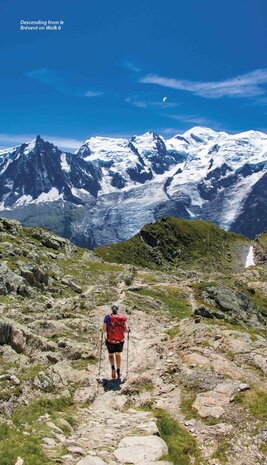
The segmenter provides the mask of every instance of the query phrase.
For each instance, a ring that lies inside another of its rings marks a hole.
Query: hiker
[[[103,333],[107,332],[106,339],[106,344],[109,355],[109,360],[111,367],[111,375],[113,379],[116,378],[116,372],[118,378],[120,378],[121,360],[121,354],[123,350],[124,340],[125,333],[129,331],[126,324],[127,316],[118,314],[119,310],[119,306],[114,303],[111,307],[111,311],[112,313],[105,316],[103,325],[102,330]],[[116,369],[114,368],[116,363]]]

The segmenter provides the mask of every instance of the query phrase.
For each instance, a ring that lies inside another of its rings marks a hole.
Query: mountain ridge
[[[0,151],[0,207],[2,216],[17,219],[27,226],[39,224],[64,235],[66,229],[55,229],[54,220],[49,221],[49,210],[57,210],[61,223],[68,224],[68,237],[82,245],[90,248],[128,239],[138,232],[143,225],[169,215],[189,219],[201,219],[211,221],[227,230],[242,233],[251,238],[267,229],[266,185],[267,173],[267,135],[256,130],[233,135],[201,127],[195,127],[182,134],[166,139],[152,131],[130,138],[90,137],[75,154],[63,151],[38,136],[34,141],[9,150]]]

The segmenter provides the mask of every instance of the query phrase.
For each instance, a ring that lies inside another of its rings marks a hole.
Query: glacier
[[[91,137],[74,153],[67,153],[39,136],[34,140],[16,147],[0,151],[0,196],[1,216],[18,219],[26,226],[39,224],[72,239],[76,243],[90,248],[127,239],[137,233],[143,225],[168,215],[190,219],[202,219],[212,221],[225,229],[242,233],[251,238],[267,229],[267,134],[257,131],[249,131],[238,134],[230,134],[203,127],[196,127],[168,139],[152,131],[129,138]]]

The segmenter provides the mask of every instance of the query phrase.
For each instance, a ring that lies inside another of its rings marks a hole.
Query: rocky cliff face
[[[187,219],[209,220],[225,229],[244,234],[251,239],[266,229],[266,168],[267,138],[266,134],[254,131],[232,135],[205,128],[197,127],[167,140],[151,131],[130,139],[118,138],[90,137],[75,154],[64,153],[52,144],[44,141],[38,136],[35,140],[16,148],[0,152],[0,208],[3,216],[20,220],[27,226],[40,225],[48,228],[83,246],[94,247],[128,239],[138,232],[143,225],[169,215]]]
[[[149,269],[131,265],[104,262],[97,254],[75,246],[68,241],[40,228],[23,228],[18,222],[2,219],[0,223],[0,432],[0,464],[11,463],[34,465],[59,462],[68,465],[108,465],[130,463],[134,455],[136,465],[177,464],[177,457],[185,463],[216,465],[264,464],[266,433],[264,422],[266,411],[266,268],[264,264],[232,271],[191,269],[186,263],[177,270]],[[104,346],[99,367],[100,328],[112,302],[117,302],[122,312],[126,313],[131,331],[130,335],[128,376],[125,380],[127,364],[127,340],[122,358],[122,379],[111,380],[107,356]],[[264,247],[265,242],[262,236],[258,247]]]

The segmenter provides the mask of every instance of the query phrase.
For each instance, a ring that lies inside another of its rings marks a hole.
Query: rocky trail
[[[265,465],[267,432],[266,419],[267,358],[266,353],[266,289],[265,241],[259,242],[256,254],[263,264],[227,273],[216,270],[201,272],[195,269],[157,270],[106,262],[91,252],[78,249],[67,241],[40,229],[25,230],[17,223],[4,220],[0,223],[1,235],[0,252],[2,260],[0,266],[0,465],[50,465],[60,463],[67,465],[167,465]],[[125,380],[127,361],[127,340],[122,357],[122,380],[111,380],[107,349],[103,345],[101,370],[98,374],[100,329],[110,304],[116,302],[127,316],[130,329],[129,372]]]
[[[90,367],[87,374],[90,381],[90,390],[94,399],[89,407],[80,409],[77,413],[79,421],[79,427],[65,440],[58,435],[59,441],[63,441],[69,453],[62,457],[66,465],[71,465],[77,463],[77,454],[85,455],[77,464],[81,465],[91,465],[132,463],[145,465],[156,464],[164,465],[168,462],[158,461],[162,456],[167,455],[168,450],[164,441],[159,437],[159,433],[153,413],[140,410],[141,406],[151,406],[151,389],[155,397],[159,399],[158,406],[177,410],[179,394],[175,386],[165,384],[163,379],[168,353],[168,349],[166,345],[166,330],[169,326],[168,319],[160,321],[140,311],[128,317],[128,323],[131,330],[130,337],[127,341],[122,358],[122,378],[112,381],[106,348],[103,342],[103,347],[100,379],[98,375],[99,364]],[[118,285],[118,303],[123,306],[125,294],[123,282]],[[98,309],[95,315],[98,320],[99,328],[102,324],[103,317],[107,312],[106,306]],[[129,378],[125,379],[127,351],[129,349]],[[45,447],[53,458],[53,449],[57,447],[57,441]],[[136,404],[137,409],[132,407]]]
[[[176,328],[178,334],[182,328],[183,334],[182,340],[170,339],[167,333],[175,328],[168,316],[152,314],[136,310],[128,315],[128,322],[131,329],[129,351],[129,377],[125,380],[127,349],[127,341],[122,358],[122,379],[110,380],[110,368],[105,346],[103,346],[100,378],[98,375],[98,364],[88,366],[86,387],[76,391],[76,398],[90,400],[88,406],[78,407],[76,413],[77,428],[71,430],[67,438],[59,430],[44,447],[51,458],[66,465],[121,465],[125,464],[148,465],[166,465],[172,462],[162,460],[168,453],[168,446],[160,436],[154,409],[159,409],[167,412],[183,426],[197,441],[199,455],[191,458],[192,463],[201,464],[218,465],[227,463],[216,458],[216,451],[220,446],[221,439],[232,445],[231,465],[263,465],[264,455],[259,452],[258,444],[263,440],[263,431],[252,439],[253,428],[245,429],[237,426],[242,417],[239,406],[235,410],[232,406],[235,396],[250,389],[250,385],[243,382],[245,378],[255,382],[255,374],[253,370],[245,372],[222,355],[214,353],[214,349],[222,344],[222,339],[238,354],[251,345],[250,338],[228,332],[227,336],[221,331],[208,328],[204,323],[194,323],[185,319]],[[180,400],[185,391],[195,392],[195,383],[203,386],[208,392],[197,394],[194,408],[200,413],[189,420]],[[123,308],[126,291],[125,282],[120,282],[117,287],[119,304]],[[96,309],[93,314],[100,329],[107,307],[103,306]],[[260,364],[263,352],[263,343],[259,343],[256,353]],[[205,346],[208,338],[214,339],[213,350],[209,350]],[[196,303],[192,291],[187,287],[194,311]],[[64,446],[66,453],[58,458],[58,445]],[[199,372],[203,367],[209,370],[204,376]],[[214,424],[204,421],[208,418],[214,418]],[[257,430],[257,421],[253,429]]]

